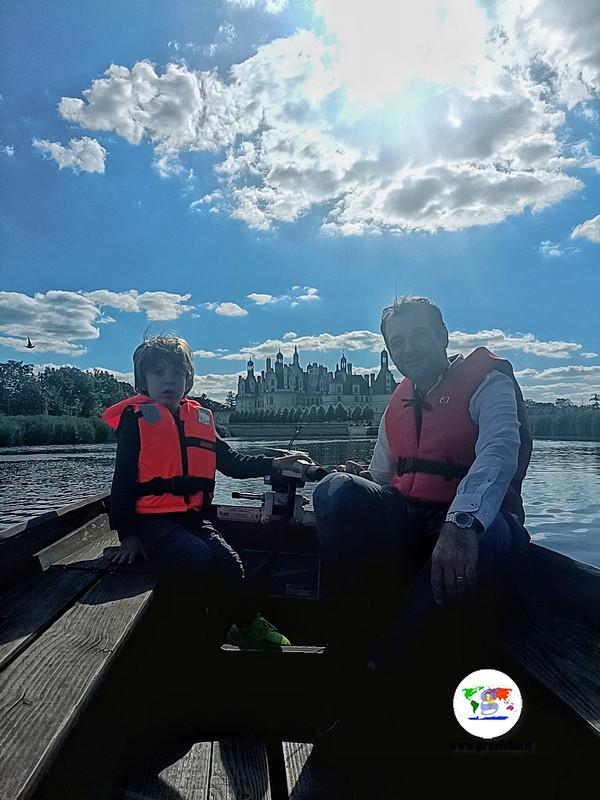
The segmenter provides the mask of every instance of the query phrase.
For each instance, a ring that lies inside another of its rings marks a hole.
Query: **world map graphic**
[[[468,718],[474,720],[506,720],[517,710],[511,696],[513,692],[512,688],[497,686],[475,686],[473,687],[462,687],[462,692],[471,709]]]

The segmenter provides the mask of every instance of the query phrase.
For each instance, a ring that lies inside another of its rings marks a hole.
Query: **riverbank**
[[[30,446],[103,444],[115,442],[114,431],[98,417],[54,416],[44,415],[14,416],[0,415],[0,448]],[[270,423],[230,423],[220,419],[216,414],[217,430],[222,437],[251,441],[268,439],[303,441],[314,439],[338,439],[375,438],[377,434],[377,425],[356,425],[345,422]],[[554,435],[538,432],[533,425],[533,439],[541,441],[600,442],[600,436],[580,433],[558,433]]]
[[[328,438],[354,438],[377,437],[377,426],[371,426],[349,425],[345,423],[326,423],[307,423],[303,424],[287,423],[250,423],[221,425],[223,437],[241,438],[245,440],[294,439],[294,441]]]

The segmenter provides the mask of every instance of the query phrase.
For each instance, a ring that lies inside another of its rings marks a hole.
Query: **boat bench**
[[[201,741],[175,741],[169,747],[140,760],[119,796],[126,800],[161,800],[172,797],[181,800],[198,800],[202,798],[243,798],[247,800],[357,800],[371,799],[373,794],[362,792],[360,786],[341,779],[336,773],[313,764],[310,758],[313,745],[307,742],[267,740],[259,736],[248,735]]]
[[[19,800],[30,798],[119,653],[149,606],[156,583],[154,575],[110,565],[104,549],[117,544],[115,534],[109,530],[108,518],[104,515],[87,523],[55,543],[31,555],[33,562],[28,569],[32,576],[0,595],[0,798]]]

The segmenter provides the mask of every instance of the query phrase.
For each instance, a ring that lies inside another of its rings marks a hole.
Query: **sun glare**
[[[403,92],[412,80],[440,85],[472,82],[479,66],[484,60],[485,37],[490,23],[474,0],[421,0],[414,2],[402,0],[341,0],[315,0],[315,10],[322,19],[327,31],[335,40],[339,53],[338,68],[340,81],[346,85],[349,100],[378,106]]]

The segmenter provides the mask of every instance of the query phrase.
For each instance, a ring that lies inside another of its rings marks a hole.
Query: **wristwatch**
[[[465,529],[473,529],[476,531],[482,530],[482,527],[478,520],[471,514],[467,512],[449,512],[446,516],[446,522],[450,522],[456,525],[457,527]]]

